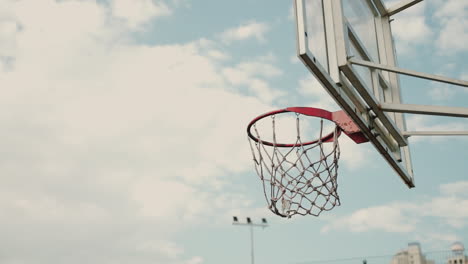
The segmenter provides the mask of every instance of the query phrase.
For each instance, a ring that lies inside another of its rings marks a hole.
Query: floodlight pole
[[[253,227],[254,226],[250,225],[250,229],[251,245],[251,263],[254,264],[254,240]]]
[[[254,236],[253,227],[260,227],[264,228],[268,226],[267,222],[265,218],[262,218],[262,223],[260,224],[256,224],[252,223],[251,218],[249,217],[246,218],[247,222],[245,223],[241,223],[239,222],[237,217],[235,215],[233,218],[233,225],[249,226],[250,231],[251,247],[251,264],[254,264]]]

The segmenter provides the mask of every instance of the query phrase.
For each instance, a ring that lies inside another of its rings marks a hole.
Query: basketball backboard
[[[397,67],[397,59],[391,27],[392,16],[424,0],[401,0],[388,8],[382,0],[293,0],[295,7],[297,34],[297,46],[298,56],[338,104],[356,124],[378,151],[410,188],[415,186],[410,152],[407,137],[413,135],[468,135],[468,131],[436,131],[412,132],[406,131],[404,113],[460,117],[468,118],[468,108],[402,104],[399,74],[461,86],[468,87],[468,82],[430,74],[422,73]]]
[[[414,187],[412,167],[408,142],[402,132],[405,128],[405,121],[402,113],[384,113],[380,107],[381,103],[401,103],[399,81],[397,74],[385,72],[349,63],[350,58],[393,66],[397,65],[390,25],[390,17],[385,15],[386,9],[381,0],[356,0],[352,1],[332,0],[295,0],[295,7],[297,19],[298,55],[304,63],[320,81],[334,99],[349,115],[373,144],[409,187]]]

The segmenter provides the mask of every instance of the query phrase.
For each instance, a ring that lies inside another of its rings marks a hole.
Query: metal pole
[[[254,240],[253,225],[250,225],[251,242],[251,263],[254,264]]]
[[[457,117],[468,118],[468,107],[449,107],[445,106],[425,105],[404,104],[390,103],[382,103],[380,107],[382,111],[418,114],[429,115],[446,116]]]
[[[416,4],[424,0],[407,0],[399,3],[394,6],[390,7],[387,11],[387,15],[390,16],[394,15]]]
[[[393,66],[380,64],[362,60],[354,58],[349,58],[349,63],[358,65],[363,66],[374,69],[379,69],[385,71],[392,72],[409,76],[430,80],[444,83],[456,85],[464,87],[468,87],[468,81],[460,80],[432,74],[423,73],[411,70],[401,68]]]
[[[251,250],[251,264],[253,264],[255,263],[254,256],[254,227],[260,227],[264,228],[268,226],[268,224],[265,218],[262,218],[262,222],[260,224],[254,223],[252,222],[250,217],[247,217],[247,223],[243,223],[239,222],[237,217],[235,215],[233,218],[233,225],[236,225],[249,226],[250,230]]]
[[[468,136],[468,131],[404,131],[403,134],[405,136]]]

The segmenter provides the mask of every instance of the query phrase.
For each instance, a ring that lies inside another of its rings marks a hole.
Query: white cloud
[[[468,23],[468,17],[465,15],[468,11],[468,2],[453,0],[444,1],[438,0],[433,3],[435,10],[434,17],[440,26],[440,32],[436,42],[441,54],[452,54],[456,52],[468,51],[468,47],[464,44],[468,41],[468,31],[467,27]]]
[[[452,97],[456,94],[456,90],[452,86],[448,85],[440,85],[436,87],[433,87],[429,92],[429,94],[433,100],[438,101],[444,101],[454,98]]]
[[[290,57],[290,63],[293,64],[299,64],[300,60],[296,54]]]
[[[207,55],[211,58],[213,59],[220,60],[226,60],[230,58],[230,56],[225,53],[222,52],[218,50],[210,50]]]
[[[281,70],[271,64],[272,57],[260,57],[250,61],[242,62],[232,67],[227,67],[222,70],[222,74],[229,83],[236,86],[247,86],[248,90],[261,100],[267,103],[270,103],[284,94],[284,93],[271,87],[267,80],[280,76],[284,73]]]
[[[242,63],[237,66],[239,70],[247,73],[250,75],[256,75],[268,78],[273,77],[280,76],[283,72],[271,64],[260,62],[256,62],[252,61],[250,62],[246,62]]]
[[[159,46],[137,45],[118,37],[117,32],[129,33],[108,19],[108,8],[93,1],[13,1],[8,14],[0,16],[0,20],[21,26],[5,26],[1,36],[12,40],[11,47],[14,64],[8,71],[0,70],[0,87],[6,87],[0,99],[1,152],[0,221],[3,238],[8,239],[1,259],[7,262],[14,259],[22,263],[71,263],[86,262],[155,263],[202,263],[202,256],[185,256],[183,245],[172,242],[173,235],[191,225],[203,223],[209,219],[224,216],[224,212],[245,206],[249,199],[237,193],[220,192],[219,188],[230,182],[229,176],[251,169],[252,165],[244,128],[251,118],[272,108],[256,99],[236,93],[222,75],[218,61],[205,53],[208,49],[200,41],[184,44]],[[266,65],[257,69],[245,65],[239,67],[268,86],[265,76],[277,76],[281,71]],[[140,25],[158,13],[154,11],[134,21],[131,7],[128,14],[118,13],[134,25]],[[212,203],[222,198],[230,203]]]
[[[116,18],[123,19],[126,25],[133,29],[137,29],[141,26],[155,18],[158,17],[170,15],[172,12],[168,6],[164,2],[160,1],[148,0],[112,0],[111,3],[112,9],[112,13]]]
[[[427,216],[441,218],[441,220],[447,222],[445,223],[449,225],[456,228],[461,228],[467,226],[468,214],[468,210],[458,210],[461,208],[468,208],[468,199],[465,197],[460,197],[455,194],[451,194],[447,196],[436,197],[429,203],[423,205],[421,214]]]
[[[432,81],[429,85],[430,88],[429,92],[429,96],[435,101],[443,102],[444,101],[448,101],[454,98],[461,93],[466,92],[462,87]],[[441,64],[436,73],[436,74],[440,76],[446,76],[452,78],[458,78],[463,79],[463,73],[456,77],[458,70],[464,70],[459,68],[460,67],[453,63]]]
[[[394,16],[395,20],[391,23],[393,35],[397,38],[396,45],[398,51],[407,55],[416,49],[420,45],[425,43],[430,40],[433,33],[430,27],[426,21],[425,12],[427,6],[426,2],[421,2],[416,5]],[[389,7],[401,1],[394,1],[386,5]]]
[[[419,201],[401,203],[395,203],[362,209],[359,210],[346,216],[341,216],[334,219],[329,219],[327,224],[322,228],[322,232],[327,232],[333,230],[349,230],[352,232],[365,232],[375,230],[381,230],[387,232],[413,232],[416,234],[423,234],[427,239],[437,237],[441,237],[433,232],[426,232],[420,227],[420,223],[431,221],[435,220],[443,225],[458,229],[467,226],[468,220],[468,210],[459,210],[462,208],[468,208],[468,198],[465,193],[466,189],[460,190],[468,185],[467,181],[461,181],[454,183],[440,185],[441,193],[428,201],[421,202]],[[448,233],[446,233],[445,239],[450,239],[454,237]]]
[[[356,170],[364,167],[365,166],[369,166],[374,161],[370,157],[374,156],[377,150],[373,149],[369,144],[356,144],[355,142],[345,135],[341,135],[340,138],[340,145],[341,153],[340,162],[342,162],[350,169]]]
[[[194,257],[190,259],[187,262],[186,260],[186,264],[200,264],[204,262],[204,259],[201,257],[198,256]]]
[[[292,5],[289,9],[288,14],[288,20],[293,21],[295,21],[296,17],[294,8]]]
[[[416,237],[416,241],[419,241],[425,244],[429,244],[430,245],[432,249],[439,250],[442,248],[446,248],[448,244],[454,243],[455,241],[459,241],[462,239],[457,234],[453,233],[428,232],[423,234],[418,234]]]
[[[252,21],[239,26],[235,28],[228,29],[221,34],[221,38],[225,43],[230,43],[234,41],[239,41],[254,38],[258,41],[262,42],[265,41],[265,34],[269,31],[269,27],[266,23],[262,23],[254,21]]]
[[[408,131],[464,131],[468,130],[468,124],[462,120],[460,121],[444,122],[444,123],[432,121],[430,117],[421,115],[411,115],[406,118],[407,128]],[[455,138],[449,137],[427,137],[421,136],[419,137],[411,137],[411,142],[419,142],[427,140],[435,141],[448,140],[452,140]]]
[[[215,41],[204,38],[202,38],[196,41],[195,42],[195,43],[199,49],[200,54],[204,56],[206,56],[214,60],[219,61],[225,61],[231,59],[231,57],[229,54],[219,47],[219,43],[215,42]]]
[[[468,182],[466,181],[459,181],[461,182],[456,182],[452,183],[444,184],[440,186],[441,193],[442,193],[445,195],[468,195],[468,193],[465,191],[468,190]]]
[[[254,76],[261,78],[277,77],[281,75],[282,71],[274,66],[268,63],[259,61],[251,61],[247,62],[243,62],[231,68],[226,68],[224,71],[226,78],[232,83],[237,84],[246,82],[250,78]]]
[[[468,72],[465,72],[461,74],[460,79],[463,80],[468,80]]]
[[[150,242],[148,241],[137,245],[137,250],[141,252],[142,253],[149,253],[156,252],[160,253],[164,255],[168,258],[171,259],[178,259],[183,252],[183,249],[179,247],[179,246],[172,242],[166,241],[152,241]]]
[[[315,107],[325,109],[331,111],[334,109],[339,109],[336,103],[320,83],[313,75],[310,75],[305,78],[299,81],[298,92],[303,98],[307,98],[307,105],[312,105]]]
[[[16,36],[18,33],[20,29],[20,25],[16,22],[14,18],[4,17],[0,21],[0,57],[10,56],[14,56],[15,54],[16,41]]]
[[[327,232],[331,230],[348,230],[352,232],[362,232],[376,230],[383,230],[389,232],[401,232],[406,233],[414,230],[415,228],[416,221],[407,217],[403,212],[408,206],[401,204],[389,204],[391,205],[386,205],[362,209],[355,212],[348,216],[333,220],[322,228],[322,232]]]

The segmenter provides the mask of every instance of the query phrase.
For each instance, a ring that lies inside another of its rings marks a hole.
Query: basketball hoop
[[[296,214],[317,216],[323,211],[328,211],[341,204],[337,191],[338,185],[337,179],[338,163],[340,152],[338,139],[342,131],[357,143],[363,143],[368,141],[356,125],[343,111],[331,112],[322,109],[305,107],[292,107],[266,113],[256,118],[249,123],[247,131],[256,171],[263,184],[264,194],[270,210],[277,215],[289,218]],[[278,142],[278,122],[285,121],[285,118],[275,118],[284,114],[291,113],[286,117],[295,118],[295,127],[294,132],[290,134],[294,142]],[[304,140],[304,128],[313,121],[318,122],[318,135],[316,139]],[[261,121],[265,122],[265,117],[271,117],[271,126],[263,131],[257,128],[257,124]],[[329,132],[325,132],[324,120],[334,122],[334,127]],[[304,117],[309,117],[306,125],[302,124]],[[272,138],[266,139],[269,135]]]

